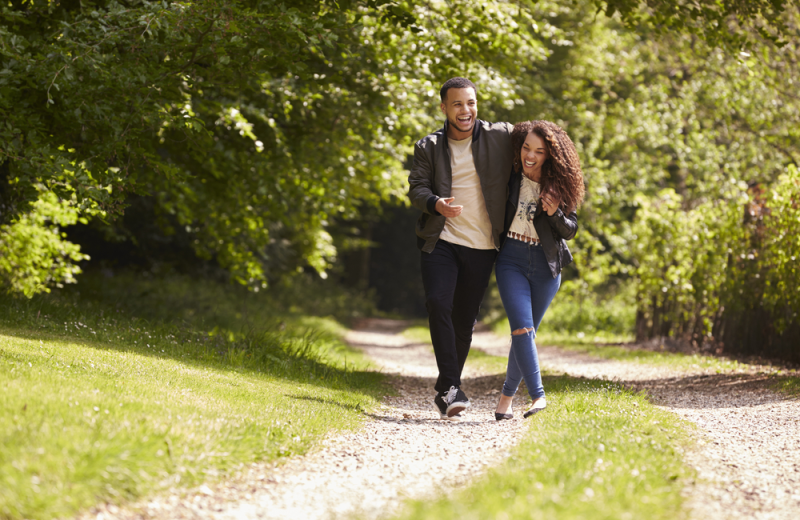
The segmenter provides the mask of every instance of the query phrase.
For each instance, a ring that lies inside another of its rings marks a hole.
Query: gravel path
[[[687,462],[698,471],[698,482],[687,490],[692,517],[700,519],[748,518],[763,520],[800,520],[800,400],[776,393],[769,388],[769,379],[761,372],[768,367],[753,366],[736,374],[717,374],[711,369],[689,371],[595,358],[587,355],[551,347],[539,347],[539,356],[545,369],[577,376],[616,380],[636,389],[646,390],[655,403],[696,424],[701,435],[701,443],[697,450],[688,454]],[[491,354],[507,355],[507,342],[490,333],[481,333],[475,337],[474,345]]]
[[[368,320],[356,331],[349,332],[347,341],[363,350],[387,372],[399,396],[388,397],[360,431],[328,438],[314,453],[290,460],[282,465],[255,464],[231,480],[178,494],[169,494],[122,511],[112,506],[100,506],[83,517],[87,518],[232,519],[332,519],[361,515],[365,518],[387,518],[407,497],[422,498],[462,485],[485,469],[488,463],[498,464],[524,432],[526,421],[493,421],[493,411],[503,376],[466,372],[463,387],[473,404],[462,423],[439,421],[431,405],[436,368],[430,345],[416,344],[399,334],[409,323],[386,320]],[[769,391],[767,379],[755,368],[735,374],[715,374],[708,370],[689,371],[602,359],[551,347],[540,347],[540,358],[545,369],[577,376],[615,380],[650,393],[654,402],[698,426],[701,439],[698,449],[686,455],[697,471],[700,479],[686,490],[694,519],[750,518],[783,520],[800,518],[800,401]],[[487,331],[476,333],[472,346],[494,355],[507,356],[509,341]],[[441,477],[446,474],[453,476],[445,482]]]
[[[473,403],[459,423],[440,420],[432,405],[437,368],[430,344],[416,344],[400,335],[409,323],[386,320],[369,320],[357,331],[348,333],[347,341],[363,350],[388,374],[398,396],[388,397],[360,431],[328,438],[321,448],[310,454],[287,461],[280,466],[256,464],[232,480],[202,487],[187,494],[172,494],[121,510],[106,505],[95,509],[85,518],[231,519],[337,519],[359,515],[363,518],[385,518],[398,509],[406,498],[425,498],[465,483],[490,465],[499,464],[521,437],[528,422],[519,420],[496,423],[493,414],[503,377],[466,370],[462,387]]]

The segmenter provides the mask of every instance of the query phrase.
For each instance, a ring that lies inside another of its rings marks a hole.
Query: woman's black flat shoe
[[[546,409],[546,406],[542,407],[535,407],[537,408],[532,407],[527,411],[523,414],[523,418],[527,418],[533,415]]]
[[[504,414],[495,412],[495,417],[496,421],[507,420],[513,419],[513,413],[506,413]]]

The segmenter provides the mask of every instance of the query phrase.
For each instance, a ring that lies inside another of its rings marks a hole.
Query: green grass
[[[774,385],[775,389],[790,396],[796,397],[800,397],[800,377],[794,376],[781,376],[779,375],[775,378],[777,379]]]
[[[338,322],[347,325],[351,319],[373,314],[376,310],[369,296],[361,292],[344,290],[329,281],[303,276],[294,277],[290,283],[276,283],[266,291],[254,293],[238,285],[199,280],[195,277],[176,275],[159,278],[136,273],[120,272],[111,277],[90,273],[82,275],[79,284],[60,292],[58,300],[80,302],[84,306],[90,303],[99,305],[98,309],[108,312],[122,311],[126,314],[153,322],[187,325],[208,331],[215,327],[236,331],[275,325],[310,315],[334,318]]]
[[[590,334],[566,332],[560,332],[552,327],[550,323],[545,319],[540,330],[537,334],[537,343],[550,344],[561,342],[573,344],[583,344],[592,345],[596,343],[620,343],[633,341],[634,337],[633,334],[600,331],[596,331]],[[495,321],[491,327],[494,332],[499,335],[506,336],[510,330],[510,326],[507,318],[503,318]]]
[[[631,361],[646,364],[686,370],[699,369],[711,369],[718,373],[733,372],[743,369],[744,365],[735,360],[697,354],[688,354],[668,352],[661,352],[631,348],[615,345],[573,343],[563,342],[543,342],[542,344],[554,345],[569,350],[581,352],[600,358],[624,361]]]
[[[682,451],[691,444],[693,428],[673,415],[650,404],[644,394],[631,392],[617,383],[569,377],[545,372],[544,383],[548,400],[548,410],[529,419],[531,426],[521,444],[513,449],[511,457],[466,488],[451,493],[439,500],[409,501],[400,519],[540,519],[639,519],[678,519],[686,517],[681,492],[694,473],[682,461]],[[466,363],[491,373],[505,373],[507,359],[472,349]],[[523,387],[518,395],[516,409],[519,414],[528,400]],[[428,328],[416,327],[403,332],[408,337],[420,336]]]
[[[340,342],[341,327],[332,320],[291,315],[277,316],[260,327],[251,322],[236,328],[236,312],[217,300],[224,325],[213,309],[196,311],[179,326],[169,321],[184,308],[161,308],[168,320],[141,320],[124,311],[124,305],[66,295],[24,300],[7,300],[0,303],[0,518],[44,519],[70,516],[101,501],[120,503],[172,486],[186,486],[219,478],[252,461],[274,461],[305,452],[332,429],[354,429],[387,391],[380,375],[367,370],[367,362]],[[157,318],[160,301],[151,297],[151,315]]]
[[[642,394],[635,394],[614,383],[561,376],[545,376],[544,381],[548,399],[548,409],[530,419],[531,425],[522,443],[513,450],[511,457],[465,489],[456,491],[437,501],[411,501],[400,518],[409,519],[582,519],[677,519],[686,517],[682,504],[681,491],[693,472],[681,462],[681,453],[691,440],[690,430],[676,416],[652,406]]]
[[[466,366],[477,368],[486,373],[498,373],[505,372],[507,364],[507,358],[490,355],[476,348],[470,350],[466,363]],[[428,325],[416,325],[405,329],[402,333],[403,336],[415,342],[426,344],[432,344]]]
[[[429,327],[426,325],[420,325],[418,326],[413,326],[406,329],[402,332],[402,336],[412,341],[419,343],[431,344],[431,339]]]
[[[555,346],[568,350],[585,353],[600,358],[634,362],[677,369],[691,370],[700,368],[713,370],[719,373],[735,371],[742,369],[744,365],[735,360],[697,354],[687,354],[664,351],[661,352],[627,347],[613,344],[633,341],[632,335],[594,333],[591,337],[583,334],[551,332],[545,330],[538,334],[536,339],[537,345],[543,345]],[[507,319],[496,322],[493,329],[496,333],[506,335],[509,327]]]
[[[472,348],[469,353],[465,366],[478,368],[480,370],[485,373],[497,374],[506,372],[508,359],[504,356],[494,356],[486,353],[476,348]]]

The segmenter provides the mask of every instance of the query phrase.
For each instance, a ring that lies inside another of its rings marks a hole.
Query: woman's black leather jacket
[[[575,211],[564,213],[565,205],[560,208],[551,216],[541,209],[541,204],[538,204],[534,217],[533,223],[547,259],[552,276],[556,278],[563,268],[572,263],[573,259],[566,242],[575,236],[578,226],[577,215]],[[512,172],[508,185],[509,193],[506,206],[505,225],[505,233],[509,230],[513,220],[516,216],[522,178],[522,173]],[[503,233],[503,241],[507,238]]]

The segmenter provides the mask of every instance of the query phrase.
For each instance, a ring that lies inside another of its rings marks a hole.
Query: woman
[[[546,408],[546,402],[534,339],[546,310],[560,286],[562,269],[573,261],[565,241],[573,238],[577,230],[577,208],[584,198],[584,182],[579,159],[574,145],[562,128],[548,121],[529,121],[516,124],[512,133],[514,156],[514,168],[509,183],[509,195],[506,211],[505,226],[508,231],[496,263],[496,276],[501,298],[507,314],[512,332],[507,374],[495,415],[497,421],[512,418],[511,403],[520,382],[524,379],[533,403],[530,409],[523,414],[525,418]]]

